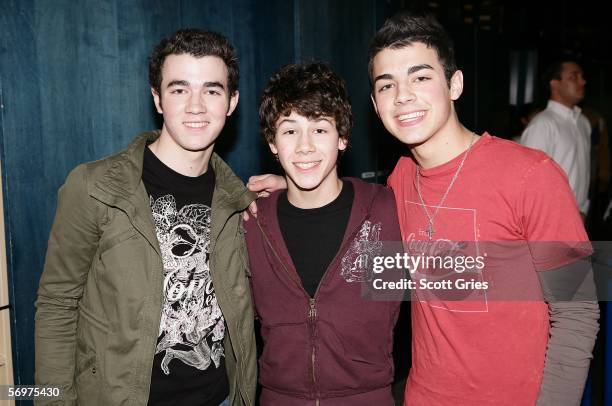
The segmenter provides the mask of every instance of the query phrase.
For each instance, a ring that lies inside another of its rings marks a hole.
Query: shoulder
[[[372,200],[372,199],[384,201],[387,200],[393,200],[394,196],[392,191],[390,188],[380,184],[368,182],[362,180],[357,178],[349,177],[347,178],[343,178],[343,180],[348,181],[352,184],[355,191],[355,199],[358,200]]]
[[[536,136],[540,137],[549,134],[553,134],[558,127],[558,118],[557,114],[549,110],[544,110],[536,115],[529,123],[525,129],[523,133],[523,138]]]
[[[390,188],[379,184],[366,182],[356,178],[344,178],[352,183],[355,190],[354,206],[362,209],[381,219],[387,219],[394,221],[397,212],[394,194]]]
[[[278,217],[277,210],[279,195],[286,190],[278,190],[271,193],[270,196],[257,199],[256,203],[257,205],[257,218],[251,215],[248,221],[243,222],[246,233],[252,233],[250,236],[247,234],[247,239],[253,236],[253,233],[260,234],[260,229],[258,223],[264,223],[266,224]]]
[[[554,161],[543,151],[525,146],[512,141],[491,136],[483,147],[474,151],[473,160],[470,164],[468,157],[470,172],[475,171],[479,180],[490,184],[490,189],[496,191],[510,200],[514,200],[524,193],[526,185],[541,184],[549,179],[554,179],[556,184],[564,179],[564,173]]]
[[[416,165],[412,158],[407,156],[402,156],[398,161],[395,166],[392,172],[389,176],[387,180],[387,184],[394,190],[402,184],[407,176],[413,176],[415,172]]]
[[[508,172],[512,174],[515,179],[518,174],[529,171],[529,169],[543,161],[549,161],[550,157],[540,150],[523,145],[513,141],[487,134],[483,138],[484,143],[483,148],[475,149],[474,153],[477,157],[478,165],[483,168],[490,169],[497,171]]]
[[[533,148],[517,143],[513,141],[500,138],[491,135],[483,151],[493,165],[501,169],[505,169],[511,172],[516,176],[516,174],[527,170],[531,167],[540,163],[540,162],[550,160],[549,156],[541,150]]]
[[[549,109],[544,109],[533,117],[528,126],[528,127],[532,125],[544,124],[553,122],[557,119],[558,115],[558,114]]]
[[[83,170],[87,178],[90,182],[94,182],[102,178],[108,170],[110,168],[120,164],[121,162],[125,161],[125,156],[124,158],[125,151],[121,151],[121,152],[102,158],[98,160],[87,162],[78,166],[75,170]]]
[[[239,178],[225,161],[215,153],[212,154],[210,163],[215,173],[215,177],[216,187],[224,192],[228,197],[228,201],[235,205],[236,210],[239,211],[243,210],[257,197],[255,193],[248,190],[243,181]]]
[[[108,169],[117,164],[121,159],[122,152],[98,160],[86,162],[78,165],[69,172],[64,183],[64,188],[83,188],[83,190],[87,190],[88,186],[92,185],[101,178],[103,178]]]

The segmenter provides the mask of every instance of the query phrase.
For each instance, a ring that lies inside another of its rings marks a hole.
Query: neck
[[[456,118],[451,121],[426,141],[421,144],[411,147],[411,151],[416,161],[422,168],[427,169],[441,165],[453,159],[465,151],[466,151],[472,141],[472,137],[476,137],[476,135],[461,125]]]
[[[287,197],[290,203],[294,206],[303,209],[319,208],[328,204],[335,200],[339,195],[342,189],[342,182],[334,172],[334,176],[329,176],[324,182],[314,189],[308,190],[301,189],[287,176],[287,182],[288,186],[287,191]]]
[[[199,176],[206,172],[211,158],[214,144],[203,150],[199,151],[192,151],[186,150],[179,146],[168,134],[164,134],[165,130],[162,130],[160,137],[149,146],[150,150],[155,154],[157,158],[174,171],[186,176],[195,177]]]

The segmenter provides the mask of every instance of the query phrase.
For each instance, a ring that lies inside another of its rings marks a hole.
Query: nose
[[[192,92],[190,95],[187,106],[187,112],[194,114],[201,114],[206,112],[206,108],[203,95],[198,92]]]
[[[413,101],[415,99],[415,95],[410,85],[406,83],[404,84],[398,84],[397,91],[395,99],[395,104],[398,105],[404,104],[407,102]]]
[[[300,135],[296,146],[296,152],[299,153],[305,154],[316,151],[311,137],[310,134],[309,134],[305,132]]]

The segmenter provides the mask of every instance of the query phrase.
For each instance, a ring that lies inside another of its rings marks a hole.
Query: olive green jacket
[[[71,172],[59,192],[57,212],[50,236],[44,270],[39,285],[35,323],[36,384],[60,386],[63,390],[63,400],[49,403],[61,405],[147,405],[150,387],[151,373],[160,324],[163,295],[163,265],[148,196],[141,178],[145,145],[159,136],[158,132],[143,134],[136,138],[125,151],[105,159],[80,165]],[[256,359],[252,304],[247,274],[248,261],[239,212],[245,209],[255,197],[217,155],[213,154],[210,163],[217,177],[212,201],[210,268],[218,302],[226,322],[225,356],[230,386],[230,405],[250,406],[255,404]]]

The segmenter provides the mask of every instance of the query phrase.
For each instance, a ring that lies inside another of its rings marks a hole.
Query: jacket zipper
[[[319,289],[329,270],[337,261],[337,255],[345,250],[346,246],[353,240],[360,227],[358,226],[351,230],[350,237],[344,241],[333,260],[321,279],[313,297],[311,297],[305,290],[301,282],[295,279],[273,246],[266,233],[261,226],[258,219],[256,223],[268,245],[288,276],[297,286],[309,300],[308,318],[310,322],[311,336],[311,376],[313,383],[313,389],[316,395],[318,395],[317,390],[317,385],[315,371],[315,360],[316,358],[314,337],[315,333],[315,321],[317,313],[316,306],[316,299]],[[320,406],[320,399],[317,397],[315,399],[315,406]]]

